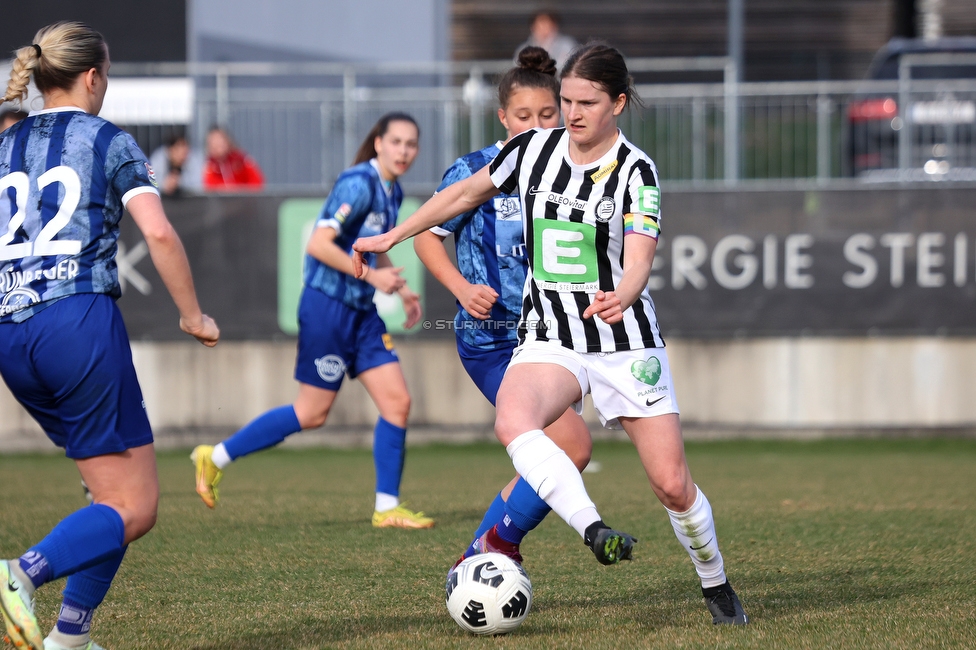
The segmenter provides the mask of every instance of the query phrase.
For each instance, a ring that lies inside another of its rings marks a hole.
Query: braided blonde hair
[[[16,50],[5,95],[0,99],[0,103],[17,100],[25,101],[31,76],[41,94],[57,88],[67,90],[72,87],[78,75],[94,68],[100,70],[107,57],[107,46],[102,35],[87,25],[79,22],[63,21],[45,27],[38,31],[31,45]]]

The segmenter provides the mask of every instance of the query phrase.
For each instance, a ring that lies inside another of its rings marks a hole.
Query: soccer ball
[[[512,632],[521,625],[529,611],[532,599],[532,587],[528,576],[520,564],[499,553],[484,553],[467,558],[448,574],[446,588],[446,604],[451,617],[466,631],[479,635],[497,635]]]

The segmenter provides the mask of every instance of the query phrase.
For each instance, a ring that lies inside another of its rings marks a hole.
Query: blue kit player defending
[[[115,260],[120,219],[127,208],[145,238],[153,261],[180,313],[180,329],[212,347],[220,335],[215,323],[200,311],[184,249],[164,213],[148,160],[128,134],[98,116],[106,90],[110,56],[103,37],[84,24],[65,22],[38,31],[32,45],[17,50],[4,100],[25,99],[31,76],[44,98],[44,108],[0,134],[0,373],[12,393],[76,464],[94,503],[64,518],[51,532],[17,559],[0,561],[0,606],[8,639],[18,648],[36,650],[98,650],[88,635],[94,611],[104,599],[129,544],[147,533],[155,524],[159,492],[152,434],[133,364],[126,330],[114,300],[121,295]],[[33,611],[34,589],[67,575],[57,626],[42,640]]]
[[[277,445],[292,433],[323,426],[346,374],[361,381],[380,412],[374,432],[373,448],[377,479],[373,525],[378,527],[431,528],[435,521],[418,512],[409,511],[398,499],[405,456],[405,435],[411,399],[391,340],[373,302],[374,290],[400,294],[407,316],[406,328],[413,327],[422,317],[418,295],[411,291],[385,254],[370,256],[368,272],[362,280],[354,278],[350,247],[357,237],[385,233],[395,225],[404,193],[396,179],[408,170],[418,153],[419,130],[412,117],[402,113],[389,113],[378,121],[360,147],[354,166],[342,173],[325,203],[307,248],[303,291],[299,308],[299,337],[295,376],[301,386],[296,401],[263,414],[217,446],[199,446],[193,451],[197,491],[208,506],[214,508],[218,498],[217,487],[225,467],[237,458]]]
[[[459,308],[455,323],[458,354],[469,375],[492,405],[516,344],[527,267],[519,196],[501,194],[437,227],[416,236],[414,243],[417,254],[434,276],[457,297]],[[553,128],[559,126],[559,90],[555,62],[542,48],[531,46],[521,49],[517,66],[508,71],[499,82],[499,118],[510,138],[532,128]],[[502,552],[521,563],[519,544],[526,533],[538,526],[551,509],[525,481],[516,477],[497,495],[474,534],[474,540],[460,559],[477,552]],[[592,446],[589,430],[580,416],[571,408],[547,428],[545,433],[565,451],[580,470],[588,463]],[[447,171],[438,192],[487,166],[505,144],[497,143],[462,157]],[[452,264],[442,242],[449,235],[454,234],[458,269]]]
[[[399,242],[472,209],[499,192],[518,194],[521,202],[528,264],[518,345],[496,396],[495,434],[505,446],[519,475],[576,531],[601,562],[613,563],[630,556],[635,539],[604,524],[572,460],[542,430],[589,393],[605,427],[622,427],[633,442],[655,496],[665,506],[675,536],[695,567],[713,624],[743,625],[749,621],[726,576],[710,503],[692,479],[685,455],[676,399],[666,352],[647,285],[660,231],[660,190],[654,161],[628,141],[617,126],[618,117],[637,96],[623,56],[611,46],[593,42],[574,51],[561,71],[560,100],[565,128],[529,130],[513,138],[486,168],[436,194],[406,221],[384,235],[359,240],[353,245],[357,255],[383,252]]]

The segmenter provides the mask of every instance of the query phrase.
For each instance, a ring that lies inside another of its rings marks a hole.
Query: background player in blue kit
[[[44,97],[44,108],[0,134],[0,373],[16,398],[43,427],[47,435],[75,461],[94,503],[66,517],[42,540],[17,559],[0,561],[0,605],[8,637],[15,646],[33,650],[98,649],[88,636],[93,612],[104,599],[129,544],[148,532],[155,524],[159,492],[152,434],[133,366],[127,333],[114,300],[121,295],[115,260],[120,219],[127,208],[146,239],[154,263],[179,311],[181,329],[211,347],[220,338],[217,325],[200,311],[183,246],[164,213],[147,159],[129,135],[97,116],[104,98],[110,61],[102,36],[81,23],[58,23],[38,31],[32,45],[17,50],[4,100],[25,99],[31,76]],[[63,602],[55,629],[43,640],[33,610],[33,591],[45,583],[68,575]]]
[[[495,433],[505,446],[519,475],[576,531],[602,564],[611,564],[630,557],[635,538],[606,526],[588,495],[577,467],[542,430],[588,393],[607,428],[622,427],[634,443],[653,492],[666,508],[675,536],[692,561],[714,624],[746,625],[749,620],[727,578],[710,503],[692,479],[685,456],[676,397],[648,283],[660,229],[660,192],[656,168],[649,156],[630,143],[617,127],[617,118],[637,96],[622,53],[607,45],[593,42],[574,51],[561,72],[560,99],[565,128],[531,129],[513,138],[486,168],[436,194],[403,223],[384,235],[359,240],[353,245],[357,255],[384,252],[406,238],[473,208],[498,192],[518,192],[522,204],[528,265],[518,345],[498,391]]]
[[[237,458],[277,445],[287,436],[304,429],[323,426],[345,375],[360,380],[381,413],[374,431],[374,457],[377,480],[373,525],[379,527],[430,528],[435,522],[421,513],[408,510],[398,500],[405,455],[405,440],[410,398],[392,341],[373,303],[374,291],[400,294],[407,316],[406,328],[413,327],[422,317],[418,295],[411,291],[385,254],[369,256],[367,273],[362,280],[354,277],[350,246],[359,237],[384,233],[395,226],[404,193],[396,179],[408,170],[418,153],[419,130],[413,118],[403,113],[389,113],[381,118],[363,141],[353,166],[340,175],[321,212],[307,248],[303,291],[299,308],[299,337],[295,376],[301,384],[296,402],[264,413],[218,446],[197,446],[192,455],[196,468],[196,490],[211,509],[216,505],[223,468]]]
[[[526,258],[519,196],[501,194],[477,207],[415,237],[414,249],[431,273],[456,296],[460,308],[455,320],[458,354],[470,377],[492,404],[516,345],[526,273]],[[518,65],[507,72],[498,83],[499,119],[506,128],[508,139],[531,128],[553,128],[559,125],[559,90],[555,62],[542,47],[528,46],[519,51]],[[503,552],[521,563],[519,541],[542,521],[551,509],[524,480],[515,478],[496,496],[475,533],[473,542],[461,557],[484,551]],[[582,471],[590,459],[592,441],[586,424],[573,409],[569,409],[545,431],[565,451]],[[470,176],[489,164],[502,149],[501,141],[460,158],[446,172],[439,191]],[[450,234],[454,234],[458,269],[452,264],[442,242]]]

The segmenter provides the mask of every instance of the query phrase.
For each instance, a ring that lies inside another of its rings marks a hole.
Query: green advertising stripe
[[[298,335],[297,311],[303,284],[303,272],[305,249],[325,199],[289,199],[282,203],[278,212],[278,324],[283,332],[290,335]],[[403,268],[401,274],[413,291],[419,294],[422,308],[424,304],[424,267],[415,253],[411,242],[405,242],[390,251],[389,256],[394,266]],[[393,334],[405,334],[411,332],[402,327],[406,317],[399,296],[377,293],[375,300],[379,314],[383,319],[389,332]],[[420,200],[406,197],[397,216],[399,221],[406,219],[420,206]]]

